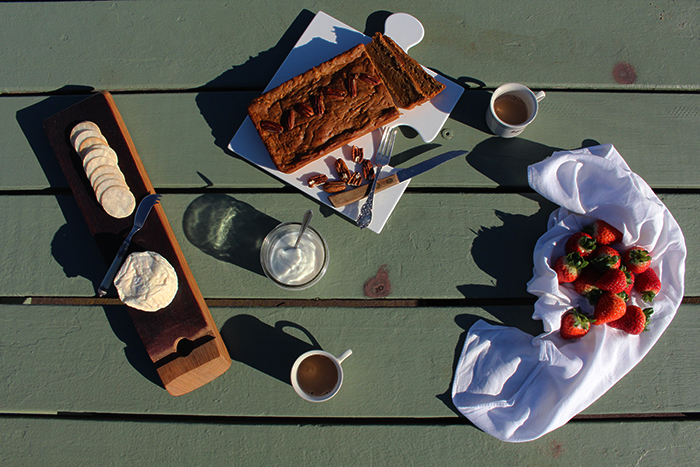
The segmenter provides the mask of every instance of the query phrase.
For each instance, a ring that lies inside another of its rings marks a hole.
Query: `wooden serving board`
[[[230,367],[230,357],[161,206],[156,204],[141,230],[134,236],[128,253],[135,251],[155,251],[167,259],[177,272],[179,284],[177,294],[169,306],[156,312],[145,312],[125,306],[150,357],[155,365],[165,387],[171,395],[182,395],[207,383],[224,373]],[[88,120],[97,124],[110,145],[118,155],[120,168],[138,204],[144,197],[155,192],[113,99],[109,92],[102,92],[84,100],[45,120],[44,129],[91,232],[108,266],[133,225],[135,211],[127,218],[117,219],[108,215],[99,204],[84,170],[79,156],[70,144],[69,135],[72,128],[81,121]],[[112,286],[111,295],[116,293]]]

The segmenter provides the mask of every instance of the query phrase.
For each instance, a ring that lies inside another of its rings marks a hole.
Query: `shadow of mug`
[[[312,350],[323,350],[315,339],[304,327],[288,321],[278,321],[274,327],[263,322],[254,316],[242,314],[233,317],[226,321],[221,329],[221,335],[232,359],[238,361],[258,370],[291,386],[290,376],[292,367],[297,358],[306,352]],[[299,330],[308,337],[309,343],[285,332],[285,328],[294,328]]]
[[[183,217],[183,230],[187,239],[195,246],[205,253],[219,260],[229,262],[256,273],[264,277],[260,261],[260,247],[266,235],[281,222],[258,211],[250,205],[225,194],[205,194],[195,199],[187,208]]]

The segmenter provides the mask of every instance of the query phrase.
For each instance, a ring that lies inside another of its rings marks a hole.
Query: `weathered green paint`
[[[584,3],[547,0],[516,2],[501,0],[487,2],[450,0],[441,2],[384,2],[381,6],[365,0],[350,3],[330,0],[321,3],[308,0],[277,3],[270,8],[248,0],[231,2],[182,0],[165,2],[41,2],[0,4],[0,29],[3,35],[0,63],[11,64],[0,69],[1,92],[49,91],[68,86],[88,86],[108,90],[177,89],[204,86],[232,88],[264,88],[316,11],[323,11],[360,31],[382,30],[387,12],[407,12],[420,19],[426,31],[425,40],[410,52],[419,62],[463,83],[483,83],[491,87],[514,80],[545,88],[578,88],[699,89],[695,64],[700,62],[700,50],[696,45],[697,9],[693,0],[657,3],[596,0]],[[630,63],[636,71],[635,84],[617,84],[612,73],[618,63]]]
[[[483,187],[512,186],[527,187],[526,166],[550,156],[553,151],[605,143],[613,143],[633,169],[654,188],[697,188],[700,184],[693,171],[686,170],[695,163],[700,145],[700,94],[550,92],[542,102],[538,117],[519,138],[507,141],[490,135],[485,125],[484,116],[490,93],[482,90],[466,91],[445,126],[451,137],[438,136],[433,142],[425,144],[411,129],[404,129],[397,139],[392,165],[406,167],[447,150],[464,149],[471,151],[466,158],[450,162],[412,180],[410,187]],[[198,93],[115,95],[115,101],[152,181],[157,188],[281,188],[283,183],[225,149],[245,116],[245,107],[257,93],[202,92]],[[65,187],[66,183],[41,126],[44,119],[85,98],[85,96],[0,97],[0,129],[5,149],[2,156],[4,170],[0,172],[0,188],[18,190]]]
[[[501,194],[432,194],[408,193],[403,196],[381,234],[360,230],[349,220],[299,194],[166,194],[161,202],[192,271],[205,298],[366,298],[362,287],[383,265],[387,267],[391,284],[390,298],[533,298],[526,291],[526,283],[532,276],[532,252],[537,238],[545,232],[547,219],[555,206],[537,195]],[[0,196],[0,209],[4,220],[0,225],[0,238],[9,239],[11,247],[0,249],[1,278],[0,296],[92,296],[106,269],[74,200],[69,196]],[[330,265],[322,281],[306,291],[288,291],[278,288],[263,276],[259,263],[259,245],[266,233],[279,222],[299,220],[308,208],[316,213],[313,224],[326,238],[330,249]],[[686,295],[700,296],[700,260],[696,260],[699,245],[698,194],[675,194],[662,197],[684,231],[688,248]],[[515,237],[520,246],[512,251],[504,250],[503,245],[513,242]]]
[[[0,412],[55,414],[59,412],[141,414],[168,414],[281,417],[442,417],[453,420],[457,417],[449,398],[454,366],[469,327],[479,319],[522,329],[534,335],[542,332],[541,323],[532,319],[532,307],[501,306],[453,308],[432,307],[412,308],[329,308],[313,307],[237,308],[211,307],[211,312],[233,359],[232,367],[218,379],[183,397],[171,397],[157,382],[157,376],[122,306],[102,307],[79,307],[27,305],[1,305],[0,310]],[[700,329],[697,322],[698,305],[682,305],[671,325],[643,361],[589,408],[583,414],[640,414],[698,412],[696,371],[700,362],[700,350],[694,343]],[[338,395],[326,404],[310,404],[298,397],[289,384],[288,373],[294,358],[312,346],[312,339],[323,349],[338,355],[349,348],[355,353],[344,362],[345,381]]]

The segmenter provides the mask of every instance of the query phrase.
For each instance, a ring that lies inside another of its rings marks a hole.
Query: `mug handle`
[[[540,91],[536,93],[535,92],[535,97],[537,101],[538,102],[539,102],[546,97],[546,95],[544,91]]]
[[[342,364],[343,361],[353,353],[351,349],[348,349],[339,356],[335,358],[338,360],[339,364]]]

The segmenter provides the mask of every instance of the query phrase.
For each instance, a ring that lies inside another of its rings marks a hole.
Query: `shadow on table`
[[[233,317],[226,321],[221,329],[221,335],[232,359],[243,363],[285,383],[291,385],[290,375],[292,366],[298,357],[309,350],[322,350],[320,345],[307,329],[297,324],[287,321],[278,321],[274,327],[264,323],[254,316],[242,314]],[[297,329],[308,338],[308,343],[286,332],[285,328]]]
[[[105,273],[107,268],[77,204],[69,190],[63,191],[68,186],[55,154],[42,127],[45,119],[89,97],[94,88],[83,86],[67,86],[57,91],[57,95],[51,96],[35,104],[20,110],[16,114],[16,119],[48,180],[51,191],[56,193],[55,197],[66,222],[56,232],[51,242],[51,253],[68,278],[83,277],[90,281],[96,289]],[[158,386],[163,387],[155,367],[151,361],[124,306],[103,306],[105,315],[114,333],[125,344],[124,353],[127,360],[140,374]]]
[[[260,261],[260,249],[265,236],[281,222],[257,210],[250,205],[238,200],[228,194],[204,194],[195,199],[187,208],[183,216],[183,230],[187,239],[203,252],[219,260],[231,263],[255,273],[264,276]]]

